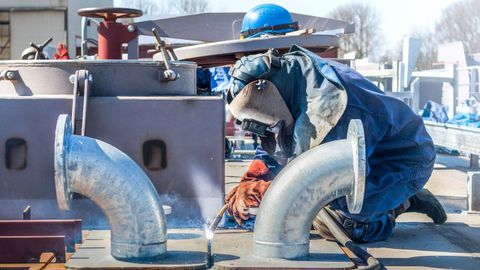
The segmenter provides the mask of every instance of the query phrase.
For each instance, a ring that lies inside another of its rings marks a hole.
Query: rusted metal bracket
[[[46,252],[50,252],[54,253],[57,262],[64,263],[66,258],[65,245],[65,236],[55,235],[57,236],[0,236],[0,263],[16,263],[35,262],[39,262],[41,254]]]
[[[74,75],[71,76],[71,80],[74,86],[73,89],[72,114],[73,134],[84,136],[86,131],[86,121],[87,117],[88,101],[90,93],[90,89],[93,78],[88,70],[77,70]],[[83,96],[83,99],[79,98]]]
[[[73,252],[75,249],[75,243],[82,243],[82,229],[81,220],[0,220],[0,237],[5,236],[64,236],[64,243],[61,244],[67,247],[67,252]]]

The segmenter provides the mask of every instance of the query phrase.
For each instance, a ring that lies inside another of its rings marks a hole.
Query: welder
[[[239,60],[230,71],[231,78],[226,95],[230,110],[245,130],[258,134],[262,140],[253,161],[237,186],[227,194],[228,213],[241,225],[249,218],[249,208],[259,206],[264,195],[276,175],[286,163],[310,149],[323,143],[346,138],[348,123],[353,119],[360,119],[364,126],[366,150],[366,187],[362,211],[358,214],[349,213],[345,198],[334,200],[327,207],[351,239],[358,242],[372,242],[384,240],[392,234],[396,217],[405,212],[418,212],[426,214],[437,224],[445,223],[447,216],[442,206],[432,193],[423,188],[432,173],[436,155],[433,143],[420,118],[402,101],[386,95],[373,84],[354,70],[343,64],[322,58],[303,48],[293,44],[288,53],[281,55],[273,50],[263,54],[246,56]],[[244,34],[260,35],[263,30],[272,31],[296,25],[289,20],[280,21],[281,26],[267,25],[262,21],[261,30],[243,29]],[[325,238],[331,238],[327,228],[318,232]],[[263,13],[264,17],[277,11]]]

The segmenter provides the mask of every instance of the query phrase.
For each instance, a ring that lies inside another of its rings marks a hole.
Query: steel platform
[[[259,258],[252,255],[254,242],[252,232],[235,230],[223,230],[216,233],[213,242],[213,252],[215,255],[214,269],[226,270],[241,269],[350,269],[355,268],[354,264],[345,254],[336,243],[322,239],[313,234],[310,241],[310,253],[308,257],[293,260],[281,259],[269,259]]]
[[[68,269],[192,269],[207,269],[207,243],[203,231],[198,229],[172,229],[168,231],[167,254],[166,259],[150,262],[130,262],[120,261],[110,256],[110,230],[99,230],[89,232],[84,242],[65,265]],[[213,241],[214,264],[212,269],[258,269],[262,268],[275,269],[348,269],[354,267],[354,265],[336,243],[324,240],[314,236],[311,242],[311,256],[297,260],[271,260],[252,257],[251,252],[253,245],[252,232],[241,230],[229,230],[225,229],[217,231]]]
[[[190,230],[169,230],[167,246],[168,250],[167,256],[165,259],[152,262],[128,262],[117,260],[111,256],[110,239],[110,230],[102,230],[90,231],[85,238],[84,242],[64,266],[69,269],[188,269],[190,270],[206,268],[206,241],[202,230],[192,229]]]

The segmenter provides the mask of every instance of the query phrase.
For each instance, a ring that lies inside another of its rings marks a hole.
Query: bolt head
[[[172,70],[167,70],[164,72],[164,76],[165,80],[172,81],[177,79],[177,74]]]
[[[8,80],[13,80],[15,79],[15,75],[14,72],[10,71],[7,71],[5,75]]]
[[[76,78],[75,74],[71,74],[69,77],[69,79],[70,83],[74,84],[76,79]]]

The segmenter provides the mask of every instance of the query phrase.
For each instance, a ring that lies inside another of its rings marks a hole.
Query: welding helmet
[[[240,38],[252,38],[257,37],[263,34],[283,34],[297,30],[298,30],[298,22],[294,22],[289,12],[283,7],[273,4],[261,4],[250,9],[245,15],[242,22],[242,27],[240,35]]]
[[[294,119],[278,89],[271,81],[261,79],[248,83],[233,99],[229,105],[230,111],[235,118],[241,122],[242,129],[256,134],[260,136],[262,142],[262,146],[268,152],[276,157],[279,162],[283,159],[288,159],[291,155],[291,143],[294,126]]]
[[[328,61],[301,47],[293,45],[288,53],[281,55],[271,49],[267,53],[244,56],[230,69],[231,80],[225,97],[229,105],[242,94],[248,84],[258,80],[265,80],[265,85],[272,84],[282,98],[263,97],[265,101],[254,103],[259,105],[248,117],[240,114],[238,109],[233,106],[232,114],[241,119],[253,119],[263,123],[273,131],[279,131],[278,126],[272,129],[272,124],[282,118],[284,126],[274,137],[271,132],[265,132],[265,136],[261,140],[263,147],[265,141],[275,145],[275,159],[281,163],[277,155],[278,147],[285,149],[284,156],[289,158],[297,156],[322,143],[332,128],[336,126],[346,108],[348,101],[347,93],[336,72],[335,68],[338,64]],[[280,111],[289,112],[294,119],[293,132],[291,136],[289,116],[275,117],[275,121],[260,120],[260,114],[272,115],[272,110],[277,115]],[[264,128],[255,126],[250,124],[248,128],[262,132]],[[274,105],[268,100],[279,100]],[[272,151],[264,148],[272,156]],[[250,106],[243,105],[238,107],[246,108]]]

